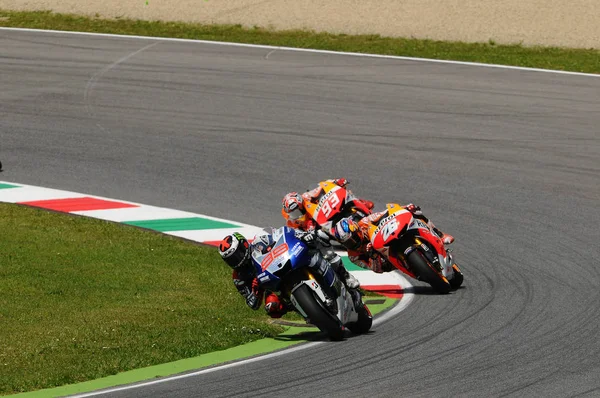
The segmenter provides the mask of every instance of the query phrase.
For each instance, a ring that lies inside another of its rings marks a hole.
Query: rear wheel
[[[338,341],[343,339],[344,329],[340,321],[324,307],[320,300],[308,286],[302,285],[295,290],[293,294],[298,303],[308,316],[310,323],[318,327],[319,329],[327,334],[331,340]]]
[[[452,287],[448,281],[438,272],[432,266],[418,250],[415,250],[408,255],[407,260],[412,271],[417,275],[419,280],[429,283],[437,292],[444,294],[449,293]]]

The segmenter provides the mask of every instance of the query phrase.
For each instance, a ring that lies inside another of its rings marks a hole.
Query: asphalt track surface
[[[399,316],[373,329],[372,334],[326,344],[244,366],[111,394],[107,396],[215,397],[236,396],[339,397],[347,396],[576,397],[600,396],[600,244],[600,78],[400,60],[379,59],[200,44],[0,31],[0,158],[4,164],[3,180],[75,191],[202,213],[257,225],[280,225],[280,198],[290,190],[304,190],[322,178],[347,177],[356,193],[374,200],[378,209],[389,201],[418,203],[439,227],[455,236],[454,252],[465,273],[465,288],[446,296],[433,295],[426,285],[414,281],[415,300]]]

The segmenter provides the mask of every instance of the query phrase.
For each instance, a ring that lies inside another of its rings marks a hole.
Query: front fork
[[[425,243],[423,238],[416,234],[411,237],[407,237],[409,241],[404,244],[405,249],[400,251],[396,251],[398,257],[395,262],[399,262],[402,267],[401,270],[414,278],[415,275],[410,266],[406,260],[409,254],[415,250],[419,250],[427,260],[434,268],[438,272],[448,279],[452,277],[454,270],[453,264],[454,264],[453,258],[449,250],[446,250],[446,256],[433,250],[427,243]],[[393,264],[398,268],[398,264]]]

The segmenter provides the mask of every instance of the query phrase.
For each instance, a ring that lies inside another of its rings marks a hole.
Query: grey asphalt
[[[106,395],[111,396],[221,397],[234,396],[340,397],[344,396],[409,397],[585,397],[600,396],[600,232],[600,78],[469,66],[185,43],[0,31],[0,158],[4,167],[0,179],[87,193],[202,213],[257,225],[280,225],[280,198],[291,189],[303,191],[322,178],[347,177],[355,193],[375,201],[378,210],[387,202],[416,202],[441,229],[455,236],[454,253],[465,274],[465,287],[447,296],[434,295],[425,284],[414,281],[415,301],[396,318],[374,328],[372,333],[239,367]]]

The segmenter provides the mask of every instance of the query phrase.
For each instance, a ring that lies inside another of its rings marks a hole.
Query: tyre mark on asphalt
[[[84,101],[88,114],[92,117],[96,116],[95,115],[90,99],[92,92],[94,88],[97,84],[100,79],[108,72],[116,67],[122,63],[130,59],[140,53],[158,44],[160,41],[156,41],[124,56],[113,63],[103,68],[91,77],[88,81],[85,87],[84,94]],[[96,122],[96,126],[104,132],[108,132],[109,131],[98,122]]]

